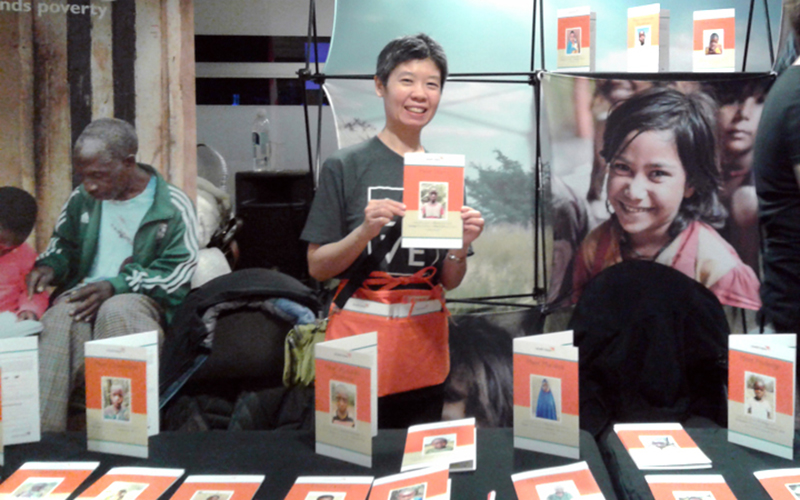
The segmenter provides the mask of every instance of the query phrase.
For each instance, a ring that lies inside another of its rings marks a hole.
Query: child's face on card
[[[687,183],[686,173],[679,156],[673,132],[669,131],[646,131],[636,136],[634,130],[623,144],[635,136],[625,150],[619,152],[610,166],[607,186],[608,198],[623,229],[629,234],[634,245],[649,242],[658,242],[663,244],[668,241],[667,230],[677,215],[683,199],[691,196],[695,192]]]

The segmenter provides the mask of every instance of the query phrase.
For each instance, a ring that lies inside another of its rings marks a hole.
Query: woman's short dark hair
[[[37,215],[37,205],[33,196],[24,190],[14,187],[7,186],[5,187],[0,187],[0,227],[12,233],[22,243],[30,234],[35,224]]]
[[[701,92],[685,94],[670,88],[658,87],[649,89],[622,102],[613,109],[607,120],[601,155],[609,165],[617,158],[639,134],[650,131],[669,131],[673,133],[679,157],[686,173],[687,185],[694,189],[693,195],[683,200],[676,218],[669,230],[669,234],[674,237],[692,221],[699,220],[715,225],[722,223],[726,214],[719,202],[718,195],[720,182],[718,145],[715,138],[716,124],[716,106],[709,96]]]
[[[416,35],[400,37],[391,41],[383,48],[378,57],[376,71],[376,76],[385,87],[391,73],[398,65],[411,60],[421,60],[430,58],[435,63],[441,74],[441,87],[443,88],[448,72],[447,59],[442,46],[426,34],[420,33]]]

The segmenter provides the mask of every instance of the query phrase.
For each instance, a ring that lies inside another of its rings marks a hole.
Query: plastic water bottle
[[[266,109],[259,109],[256,116],[252,129],[253,161],[253,170],[258,171],[268,170],[269,165],[270,149],[269,126],[269,122]]]

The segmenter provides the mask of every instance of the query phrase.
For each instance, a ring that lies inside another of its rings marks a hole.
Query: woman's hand
[[[461,216],[463,223],[463,249],[468,249],[470,244],[479,237],[483,230],[485,223],[480,212],[464,205],[461,210]]]
[[[379,235],[382,228],[397,216],[404,217],[406,206],[402,203],[388,199],[382,199],[380,200],[370,200],[364,210],[364,222],[361,224],[368,241]]]

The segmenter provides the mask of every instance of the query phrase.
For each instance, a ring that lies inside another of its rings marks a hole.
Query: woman
[[[324,162],[319,185],[301,240],[309,242],[307,255],[310,275],[320,282],[335,278],[348,278],[361,260],[367,256],[385,233],[405,215],[406,208],[402,201],[404,153],[425,151],[420,141],[422,129],[434,118],[447,74],[446,56],[440,45],[425,34],[393,39],[379,54],[374,82],[377,95],[383,99],[386,124],[377,136],[362,143],[338,151]],[[449,290],[460,284],[467,270],[466,256],[471,243],[481,234],[484,223],[480,213],[468,207],[462,207],[463,243],[461,248],[450,250],[393,248],[375,269],[397,275],[409,275],[431,266],[437,270],[431,280]],[[442,385],[380,398],[379,413],[382,427],[406,427],[409,421],[431,421],[440,419],[443,400]],[[414,346],[408,346],[409,352],[397,356],[414,356]]]
[[[623,102],[613,110],[607,121],[601,154],[609,166],[607,196],[611,218],[593,230],[581,244],[574,266],[573,297],[575,302],[588,280],[605,268],[627,259],[652,260],[675,268],[709,288],[723,304],[757,310],[760,306],[758,279],[752,269],[743,263],[736,252],[714,229],[725,217],[717,197],[719,189],[719,173],[715,133],[716,125],[713,102],[705,95],[699,93],[687,95],[673,89],[653,88]]]

